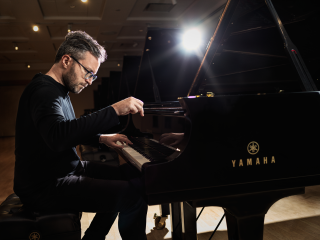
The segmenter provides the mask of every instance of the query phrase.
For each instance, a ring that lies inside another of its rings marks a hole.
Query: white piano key
[[[142,165],[147,162],[151,162],[141,154],[132,148],[131,149],[130,145],[123,145],[119,142],[117,142],[118,145],[122,145],[124,147],[122,150],[122,151],[124,155],[127,159],[128,160],[136,167],[141,171]]]

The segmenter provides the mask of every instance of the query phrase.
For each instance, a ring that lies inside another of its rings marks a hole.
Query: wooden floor
[[[266,216],[265,223],[264,240],[320,240],[320,186],[306,187],[306,194],[293,196],[282,199],[275,203],[270,209]],[[14,137],[0,138],[0,204],[9,194],[13,193],[14,150]],[[223,210],[218,207],[206,207],[197,223],[198,233],[198,240],[208,240],[211,235],[213,230],[223,214]],[[154,230],[153,213],[159,213],[159,206],[149,206],[147,218],[147,224],[146,228],[148,240],[171,239],[171,234],[170,221],[167,220],[167,225],[165,229],[161,230]],[[228,240],[225,220],[223,221],[217,232],[212,238],[212,240]],[[82,233],[86,230],[94,216],[94,213],[84,213],[81,221],[82,225]],[[120,240],[121,238],[118,231],[117,222],[116,220],[106,239],[111,240]],[[197,209],[198,213],[201,210]]]

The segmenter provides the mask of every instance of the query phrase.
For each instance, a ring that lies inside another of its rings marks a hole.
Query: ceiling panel
[[[128,20],[136,20],[151,19],[149,20],[155,19],[159,19],[163,18],[163,20],[170,19],[175,19],[179,18],[180,15],[184,13],[191,4],[197,0],[191,0],[177,1],[177,5],[176,3],[169,12],[145,11],[146,8],[149,3],[157,3],[172,4],[172,0],[137,0],[137,1],[132,10],[129,16]]]
[[[55,50],[56,52],[61,44],[62,44],[63,40],[56,40],[52,42],[54,43],[53,44],[55,48]]]
[[[7,58],[1,55],[0,56],[0,63],[2,64],[10,62],[9,61]]]
[[[63,24],[65,25],[60,25],[48,26],[48,28],[51,38],[55,39],[56,38],[61,38],[61,40],[63,40],[68,32],[68,24]],[[100,26],[94,25],[86,25],[80,24],[82,25],[72,24],[71,29],[72,31],[76,31],[79,30],[84,31],[94,38],[96,38],[99,33]]]
[[[49,33],[51,37],[51,38],[64,37],[66,35],[68,28],[67,24],[66,26],[62,25],[63,26],[58,26],[54,25],[56,26],[48,26]]]
[[[30,43],[26,41],[27,42],[15,41],[4,41],[6,42],[1,42],[0,47],[0,52],[5,51],[11,51],[19,53],[19,52],[28,50],[32,50],[32,47]],[[15,50],[15,46],[19,47],[18,48],[18,50]]]
[[[14,6],[13,7],[13,13],[14,17],[18,20],[21,20],[27,22],[37,22],[43,20],[43,16],[41,10],[41,9],[37,0],[13,0],[12,2]]]
[[[127,36],[128,37],[142,37],[144,40],[146,32],[146,27],[136,26],[123,26],[118,36],[119,37]]]
[[[6,37],[8,38],[13,37],[11,38],[20,37],[26,37],[26,36],[22,30],[21,32],[20,26],[14,25],[8,25],[10,24],[3,25],[1,23],[0,28],[0,37]]]
[[[31,48],[40,53],[50,53],[55,52],[55,50],[52,43],[48,41],[33,41],[35,42],[31,42],[30,45]]]
[[[24,35],[31,41],[40,41],[38,40],[45,41],[50,41],[50,35],[47,26],[43,24],[37,24],[39,29],[37,32],[33,31],[33,28],[34,24],[29,24],[27,25],[21,25],[20,28],[21,32],[23,32],[23,36]]]
[[[50,1],[46,0],[39,0],[39,4],[42,10],[44,16],[57,16],[58,14],[57,5],[56,7],[56,2],[54,0]]]
[[[12,17],[13,16],[13,12],[12,11],[13,5],[11,0],[0,0],[0,17],[8,16]]]
[[[60,16],[77,17],[100,17],[101,13],[101,9],[102,10],[105,3],[105,0],[99,0],[89,1],[85,3],[79,0],[67,0],[69,1],[61,0],[50,1],[46,0],[39,0],[39,3],[41,7],[44,17],[56,17]]]
[[[119,0],[115,1],[109,0],[106,2],[104,14],[102,19],[104,23],[118,23],[125,24],[126,22],[127,17],[129,16],[132,9],[136,2],[136,0]]]

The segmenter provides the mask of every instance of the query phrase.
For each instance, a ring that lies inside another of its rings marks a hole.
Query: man
[[[123,100],[89,115],[76,119],[69,97],[68,92],[79,93],[96,79],[96,74],[100,65],[106,58],[106,51],[85,32],[77,31],[68,34],[58,50],[54,65],[46,74],[37,74],[23,92],[20,100],[16,124],[16,157],[14,183],[14,190],[26,207],[30,208],[35,211],[72,211],[97,212],[83,239],[103,240],[107,234],[119,211],[119,229],[122,239],[137,239],[146,240],[145,232],[147,205],[141,193],[141,184],[139,176],[133,169],[125,165],[118,168],[95,162],[81,162],[76,152],[76,146],[80,144],[97,143],[103,143],[109,146],[123,148],[115,143],[117,142],[133,144],[122,134],[108,135],[99,134],[118,124],[118,116],[122,115],[140,113],[143,117],[143,103],[139,100],[132,97]]]

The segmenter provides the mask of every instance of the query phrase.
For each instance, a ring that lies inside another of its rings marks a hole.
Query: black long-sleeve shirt
[[[21,197],[27,197],[40,192],[49,184],[53,182],[57,179],[73,172],[81,161],[76,151],[76,146],[85,143],[98,143],[99,133],[103,132],[119,123],[118,117],[115,111],[112,107],[108,107],[89,115],[76,119],[72,105],[66,88],[49,76],[41,74],[36,74],[31,82],[25,89],[20,99],[16,123],[15,153],[16,157],[14,183],[14,192]]]

